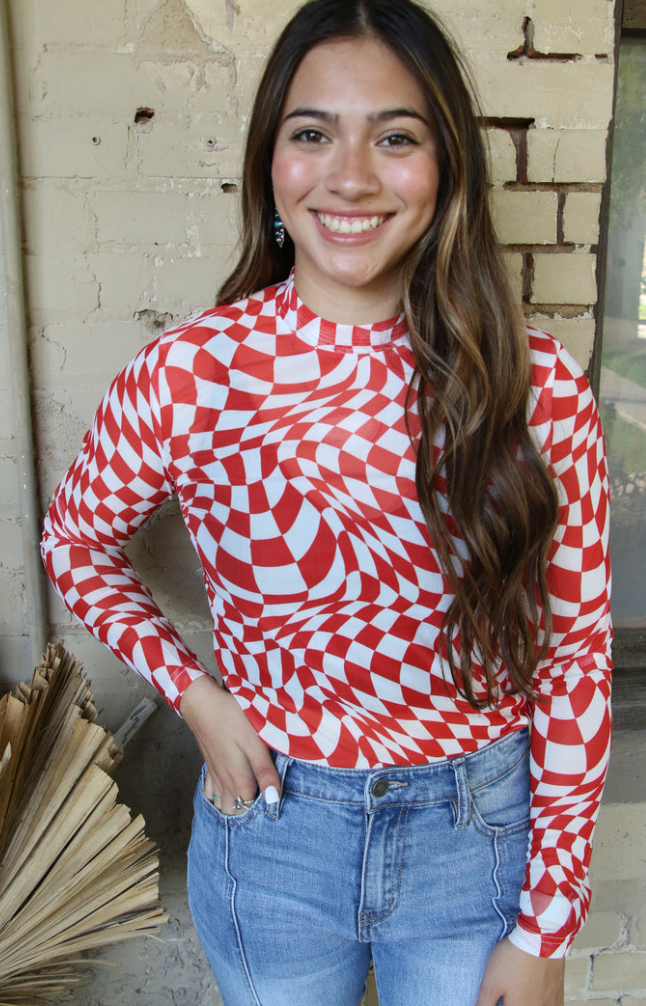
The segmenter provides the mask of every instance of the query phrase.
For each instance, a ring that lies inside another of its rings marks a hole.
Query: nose
[[[363,196],[377,193],[381,187],[376,171],[369,143],[347,141],[337,143],[333,158],[330,163],[327,179],[327,187],[329,191],[350,200],[355,200]]]

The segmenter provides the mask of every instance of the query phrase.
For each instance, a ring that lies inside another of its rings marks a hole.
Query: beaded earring
[[[274,214],[273,225],[274,238],[279,248],[284,247],[285,237],[285,228],[276,207]]]

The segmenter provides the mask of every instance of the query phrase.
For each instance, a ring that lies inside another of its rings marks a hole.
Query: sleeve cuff
[[[179,707],[183,695],[191,683],[201,677],[210,674],[206,669],[193,667],[179,667],[168,671],[168,679],[162,684],[155,680],[157,676],[153,675],[155,685],[164,695],[168,704],[181,716]]]
[[[519,949],[535,957],[552,958],[561,958],[566,956],[577,931],[576,919],[572,904],[566,896],[559,892],[552,894],[541,906],[541,913],[536,915],[536,905],[532,903],[532,893],[527,891],[522,891],[520,901],[521,912],[515,928],[509,936],[510,941]]]
[[[535,957],[559,959],[567,955],[571,941],[569,937],[565,939],[557,939],[553,936],[547,937],[536,932],[530,932],[519,924],[508,936],[511,943],[519,949]]]

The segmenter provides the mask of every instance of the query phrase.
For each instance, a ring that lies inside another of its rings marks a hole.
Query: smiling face
[[[407,253],[428,228],[434,215],[440,179],[436,141],[429,106],[422,86],[390,48],[375,38],[339,39],[317,45],[303,59],[291,81],[280,120],[272,163],[272,179],[276,206],[295,247],[295,281],[298,294],[311,310],[333,321],[365,324],[389,318],[397,312],[401,296],[400,271]]]

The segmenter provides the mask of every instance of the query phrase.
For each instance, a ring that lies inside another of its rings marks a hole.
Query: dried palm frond
[[[72,965],[82,951],[148,933],[167,918],[158,899],[158,853],[145,835],[143,817],[132,820],[128,808],[117,802],[117,786],[109,776],[122,757],[109,732],[95,723],[96,711],[88,682],[78,662],[60,646],[48,648],[30,686],[19,684],[16,695],[4,695],[0,701],[0,1006],[22,1006],[48,1003],[77,978]]]

